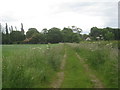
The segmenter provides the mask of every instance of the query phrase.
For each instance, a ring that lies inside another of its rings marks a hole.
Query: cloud
[[[117,27],[117,17],[118,15],[117,8],[118,10],[117,3],[119,1],[115,0],[105,0],[97,1],[99,0],[94,0],[94,2],[91,0],[2,0],[0,7],[0,22],[4,23],[8,22],[9,25],[13,25],[18,27],[19,29],[21,21],[24,25],[25,30],[27,30],[29,28],[34,27],[38,29],[39,31],[43,29],[44,28],[48,28],[57,27],[62,29],[62,28],[74,25],[83,29],[83,33],[89,32],[90,28],[94,26],[101,27],[106,27],[108,26],[113,27]],[[2,7],[4,7],[4,11],[3,9]],[[5,7],[6,6],[8,7]]]
[[[17,19],[11,16],[7,15],[5,16],[1,16],[1,20],[0,18],[1,22],[6,22],[7,23],[12,22],[16,22],[17,20]]]
[[[88,27],[89,29],[93,26],[102,27],[117,27],[118,13],[117,9],[118,11],[117,3],[115,2],[65,2],[67,3],[62,3],[58,5],[54,6],[57,9],[54,12],[55,15],[60,15],[67,16],[66,18],[70,17],[68,21],[70,22],[69,20],[73,21],[71,22],[76,22],[79,24],[73,23],[79,26],[83,27],[83,28],[86,33],[86,29],[88,32]],[[69,13],[70,14],[68,15],[62,15],[65,13]],[[74,13],[73,18],[72,15],[70,13],[74,12],[72,13]],[[78,14],[77,16],[75,15]],[[113,12],[114,10],[114,14]],[[80,25],[81,24],[83,25]]]

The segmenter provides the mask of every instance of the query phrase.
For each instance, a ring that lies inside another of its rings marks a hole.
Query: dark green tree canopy
[[[15,42],[22,41],[26,38],[25,37],[22,33],[21,31],[12,31],[10,34],[10,38],[12,42]]]
[[[65,28],[62,30],[63,38],[63,42],[73,42],[71,41],[72,39],[73,30],[69,28]]]
[[[55,27],[51,28],[48,32],[48,42],[53,43],[57,43],[62,41],[62,34],[60,29]]]
[[[24,34],[23,23],[21,23],[21,30],[22,34]]]
[[[93,38],[91,39],[96,40],[97,36],[98,38],[99,36],[102,41],[103,39],[106,40],[119,40],[120,29],[119,31],[119,29],[115,29],[108,27],[102,29],[102,28],[93,27],[93,29],[92,27],[89,35]]]
[[[6,22],[6,28],[5,26],[6,31],[6,35],[10,34],[8,32],[8,26]]]
[[[35,33],[30,40],[29,43],[38,44],[39,43],[44,44],[45,42],[45,38],[44,34],[40,33]]]
[[[31,38],[34,34],[39,33],[37,29],[35,28],[29,28],[27,32],[26,33],[26,38]]]
[[[42,31],[43,34],[47,34],[48,32],[47,28],[44,28]]]
[[[120,40],[120,29],[107,27],[106,28],[102,28],[92,27],[89,34],[88,35],[86,34],[81,34],[82,30],[81,28],[74,26],[69,27],[71,26],[67,27],[69,28],[64,27],[62,30],[58,28],[54,27],[48,30],[49,29],[45,28],[39,31],[42,31],[40,32],[35,28],[29,28],[25,36],[24,33],[23,25],[21,22],[21,27],[19,32],[19,28],[18,31],[16,26],[15,29],[17,30],[13,30],[13,26],[9,27],[8,26],[6,22],[5,27],[3,27],[0,23],[0,33],[2,36],[2,44],[10,44],[19,42],[22,43],[29,43],[27,44],[34,43],[32,44],[37,43],[35,44],[40,43],[57,43],[62,42],[67,43],[65,42],[74,43],[74,42],[78,43],[82,40]],[[8,32],[8,28],[9,28],[9,30]]]

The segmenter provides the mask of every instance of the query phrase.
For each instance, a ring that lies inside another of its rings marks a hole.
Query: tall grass
[[[3,57],[2,55],[3,61],[3,81],[3,88],[39,88],[50,87],[49,84],[50,84],[52,79],[56,74],[56,73],[59,69],[59,66],[63,57],[64,51],[63,45],[49,45],[49,47],[46,45],[7,45],[3,46]]]
[[[114,88],[118,87],[118,42],[116,41],[110,41],[112,42],[108,41],[110,42],[82,42],[79,44],[68,44],[76,50],[79,54],[93,70],[95,70],[96,75],[98,75],[104,83],[107,86],[105,87]]]
[[[2,45],[0,45],[0,89],[2,89]]]
[[[89,88],[93,87],[93,85],[90,78],[89,77],[88,72],[85,72],[85,70],[82,64],[78,58],[77,56],[76,58],[76,52],[70,47],[66,46],[66,56],[67,54],[65,69],[64,70],[65,74],[63,82],[61,86],[61,88]]]

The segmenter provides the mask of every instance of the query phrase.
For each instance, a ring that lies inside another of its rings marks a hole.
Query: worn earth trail
[[[57,77],[59,77],[50,85],[54,88],[60,88],[61,85],[64,79],[64,71],[63,71],[65,66],[66,58],[66,50],[65,48],[65,53],[61,64],[60,67],[60,72],[57,73]]]
[[[100,80],[96,77],[97,76],[93,74],[91,70],[87,64],[86,65],[84,61],[76,52],[76,55],[80,61],[83,65],[84,68],[86,72],[88,72],[90,79],[91,77],[91,82],[92,82],[94,86],[92,87],[97,88],[104,88],[104,86]]]
[[[82,73],[78,73],[81,75],[85,75],[83,74],[85,72],[87,73],[88,77],[85,78],[90,78],[90,80],[92,83],[92,87],[90,88],[104,88],[104,85],[103,84],[99,79],[92,71],[89,67],[85,62],[84,59],[81,58],[78,54],[79,53],[76,53],[73,49],[74,53],[73,51],[74,55],[74,57],[76,57],[75,63],[77,61],[79,61],[84,69],[85,70],[81,72],[84,72]],[[68,56],[68,52],[66,52],[66,47],[65,49],[65,53],[62,61],[60,67],[60,72],[57,73],[57,78],[51,83],[51,87],[54,88],[59,88],[63,85],[61,84],[65,84],[70,85],[67,83],[63,83],[66,81],[63,81],[67,78],[65,78],[66,76],[64,72],[65,66],[67,65],[67,61],[65,60],[67,60],[69,55]],[[80,78],[78,77],[79,80],[83,80],[84,83],[86,83],[87,86],[87,84],[86,80],[82,79],[80,79],[81,77]],[[69,70],[66,72],[71,73],[71,72],[74,73],[76,72],[70,70],[69,72]],[[81,69],[79,68],[77,69],[78,68],[75,68],[79,71],[78,69]],[[74,76],[73,79],[70,80],[74,80]],[[81,87],[80,85],[79,87]],[[69,89],[69,86],[68,87]]]

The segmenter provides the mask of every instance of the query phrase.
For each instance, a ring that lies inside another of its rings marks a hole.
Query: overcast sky
[[[1,22],[4,27],[6,22],[7,22],[9,26],[15,26],[19,29],[21,28],[20,23],[23,23],[25,31],[27,31],[29,27],[30,28],[37,28],[40,32],[43,28],[47,28],[49,29],[53,27],[57,27],[63,29],[64,27],[73,26],[73,25],[78,27],[82,29],[83,31],[83,33],[89,33],[91,27],[96,26],[101,28],[106,27],[118,27],[118,0],[1,0],[0,3],[0,24]]]

